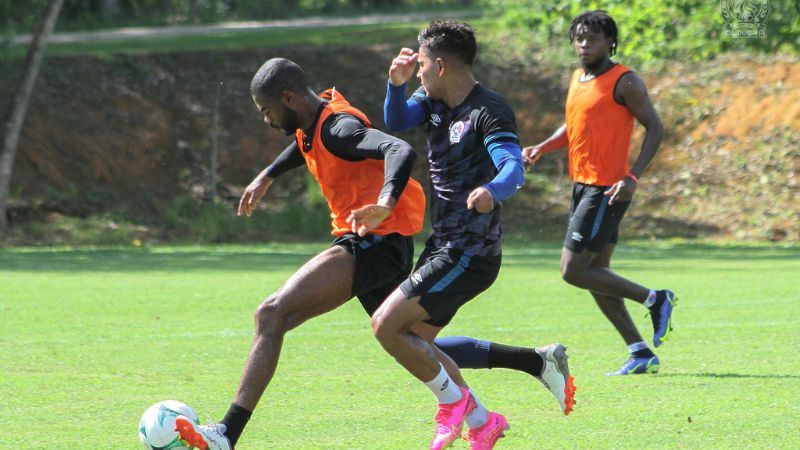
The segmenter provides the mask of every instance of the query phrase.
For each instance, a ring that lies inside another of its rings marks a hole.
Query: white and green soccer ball
[[[177,415],[182,415],[199,424],[199,419],[195,412],[184,403],[174,400],[165,400],[154,404],[147,409],[142,416],[139,425],[139,439],[147,450],[176,450],[191,449],[185,442],[180,439],[175,427],[175,419]]]

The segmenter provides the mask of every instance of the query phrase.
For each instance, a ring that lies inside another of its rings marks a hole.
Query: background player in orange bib
[[[663,125],[649,97],[643,79],[623,65],[612,60],[618,46],[616,23],[604,10],[583,12],[570,23],[569,36],[582,65],[572,75],[566,102],[566,122],[552,136],[535,146],[525,148],[522,154],[530,167],[544,154],[568,147],[570,175],[574,182],[570,219],[561,256],[561,270],[564,280],[577,287],[590,291],[600,309],[621,335],[628,346],[630,357],[618,371],[611,373],[621,375],[658,371],[659,360],[639,334],[624,304],[624,299],[630,299],[648,308],[653,322],[653,346],[658,347],[667,337],[671,328],[671,317],[676,298],[672,291],[648,289],[611,271],[610,261],[617,242],[619,224],[634,195],[639,179],[656,153],[664,134]],[[645,138],[633,167],[628,168],[628,150],[634,118],[646,128]]]

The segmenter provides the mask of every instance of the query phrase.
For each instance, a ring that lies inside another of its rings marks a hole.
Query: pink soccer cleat
[[[470,430],[468,436],[471,450],[491,450],[499,438],[504,437],[504,432],[510,428],[507,420],[502,414],[495,412],[489,412],[487,422],[483,425],[477,428]]]
[[[460,400],[454,403],[448,404],[439,404],[439,409],[435,418],[437,425],[435,435],[431,443],[430,450],[437,450],[449,447],[454,441],[460,437],[464,421],[466,417],[476,406],[474,399],[468,390],[462,387],[459,387],[462,396]]]

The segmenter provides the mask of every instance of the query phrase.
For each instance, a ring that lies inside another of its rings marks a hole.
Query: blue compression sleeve
[[[387,91],[384,106],[384,121],[389,130],[396,131],[400,131],[416,127],[422,124],[425,118],[424,110],[422,106],[419,102],[405,98],[406,84],[396,87],[387,81]]]
[[[435,339],[434,344],[448,355],[461,368],[480,369],[489,368],[489,358],[490,342],[479,340],[470,337],[456,336],[439,338]]]
[[[484,186],[489,190],[496,202],[510,197],[520,189],[524,183],[524,174],[523,163],[520,146],[512,142],[497,142],[489,145],[488,148],[493,161],[499,172],[493,180]]]

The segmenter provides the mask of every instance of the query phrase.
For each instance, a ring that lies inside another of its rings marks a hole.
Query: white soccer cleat
[[[555,343],[544,347],[535,349],[535,351],[543,358],[543,369],[540,377],[536,377],[554,396],[558,402],[563,413],[567,415],[571,412],[575,402],[574,396],[576,389],[574,382],[574,378],[569,374],[568,359],[565,347],[559,343]]]
[[[175,420],[176,429],[181,439],[194,448],[202,450],[232,450],[229,440],[224,434],[226,428],[224,424],[214,424],[201,426],[183,416],[178,416]]]

